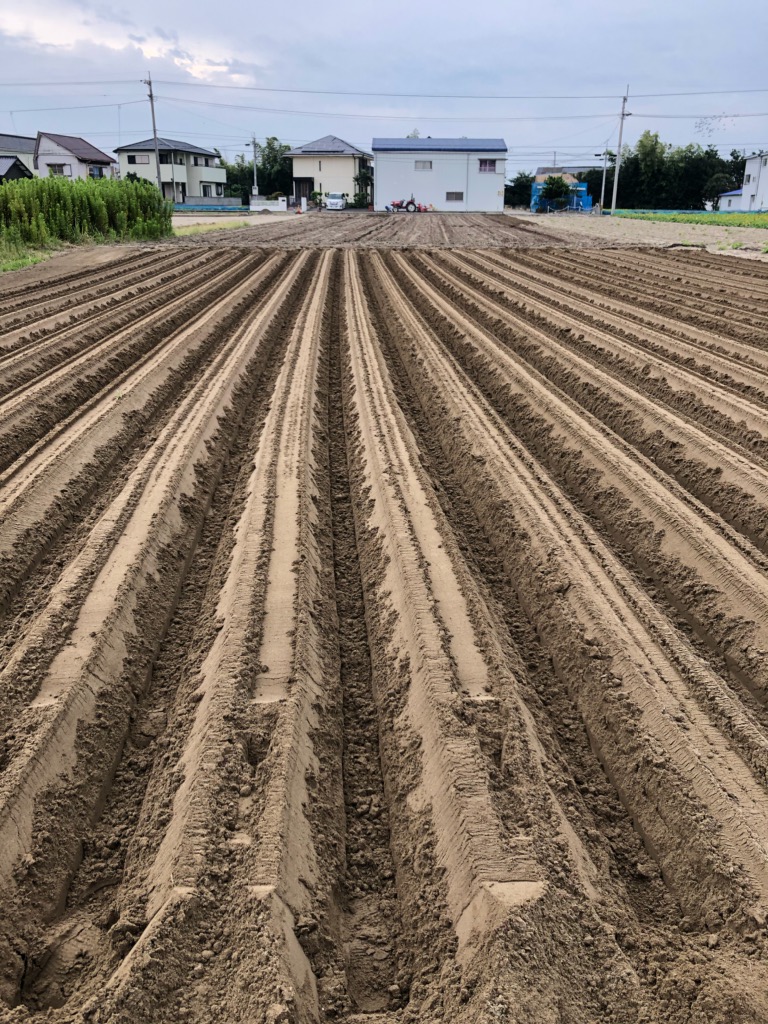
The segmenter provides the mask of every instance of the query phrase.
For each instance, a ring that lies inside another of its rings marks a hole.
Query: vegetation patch
[[[768,213],[711,213],[703,212],[681,213],[644,213],[629,211],[616,212],[615,216],[626,218],[692,224],[706,224],[718,226],[759,228],[768,229]]]
[[[174,228],[173,234],[182,237],[194,234],[227,229],[242,228],[252,226],[248,221],[244,220],[233,221],[227,220],[219,223],[214,223],[192,224]]]

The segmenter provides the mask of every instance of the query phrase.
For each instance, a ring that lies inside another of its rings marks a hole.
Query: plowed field
[[[0,1020],[106,1024],[592,1024],[754,1024],[768,1020],[768,267],[697,252],[526,248],[243,248],[145,248],[75,272],[2,281],[0,305]]]

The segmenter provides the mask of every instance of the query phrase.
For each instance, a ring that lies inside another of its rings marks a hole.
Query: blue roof
[[[739,189],[734,190],[720,194],[720,197],[729,196],[742,195],[743,189],[739,188]]]
[[[507,152],[508,147],[503,139],[495,138],[489,139],[451,138],[373,138],[372,143],[372,151],[407,152],[417,151],[478,152]]]

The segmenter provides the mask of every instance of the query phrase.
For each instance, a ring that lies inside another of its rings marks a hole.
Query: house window
[[[208,157],[204,158],[204,163],[205,167],[209,167],[210,165],[210,161]]]
[[[455,192],[446,192],[446,201],[464,201],[464,192],[453,191]]]
[[[322,171],[322,161],[320,160],[318,160],[318,170],[321,171]]]
[[[174,163],[177,165],[184,165],[184,155],[179,153],[174,155]]]
[[[92,178],[104,178],[104,168],[100,166],[94,165],[90,165],[88,169],[89,176]]]
[[[199,166],[199,157],[195,156],[193,159],[193,162],[194,166]]]
[[[166,152],[164,153],[160,153],[160,164],[167,165],[171,163],[171,154]]]
[[[127,164],[132,165],[140,164],[143,165],[148,165],[150,161],[150,158],[148,154],[129,154],[127,157]]]
[[[496,173],[496,159],[479,159],[479,171],[482,173]]]
[[[751,179],[751,174],[746,174],[745,181],[745,183],[750,183]]]
[[[432,171],[432,160],[416,160],[414,166],[416,171]]]
[[[219,196],[223,196],[223,185],[221,184],[216,184],[216,195]]]
[[[731,207],[732,203],[732,200],[730,199],[728,199],[727,204],[728,207]]]
[[[48,170],[50,176],[71,176],[71,165],[59,164],[48,164]]]
[[[212,193],[211,184],[202,184],[202,197],[211,197]]]
[[[768,166],[768,157],[764,157],[762,161],[762,165],[764,166]]]

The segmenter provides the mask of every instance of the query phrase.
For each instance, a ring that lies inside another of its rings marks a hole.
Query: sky
[[[150,110],[143,79],[152,74],[160,135],[218,149],[229,159],[245,151],[248,139],[274,136],[294,146],[332,133],[366,150],[375,136],[402,137],[416,128],[423,137],[503,137],[509,146],[508,175],[554,163],[600,163],[594,156],[617,143],[622,94],[629,90],[623,141],[631,144],[648,128],[671,144],[714,143],[723,151],[768,149],[768,4],[756,3],[740,20],[719,0],[544,0],[534,3],[391,0],[379,6],[339,0],[331,6],[296,0],[283,13],[279,5],[229,5],[176,0],[26,0],[22,3],[0,3],[0,132],[33,135],[39,130],[80,135],[107,151],[151,136]],[[648,95],[707,92],[703,95]]]

